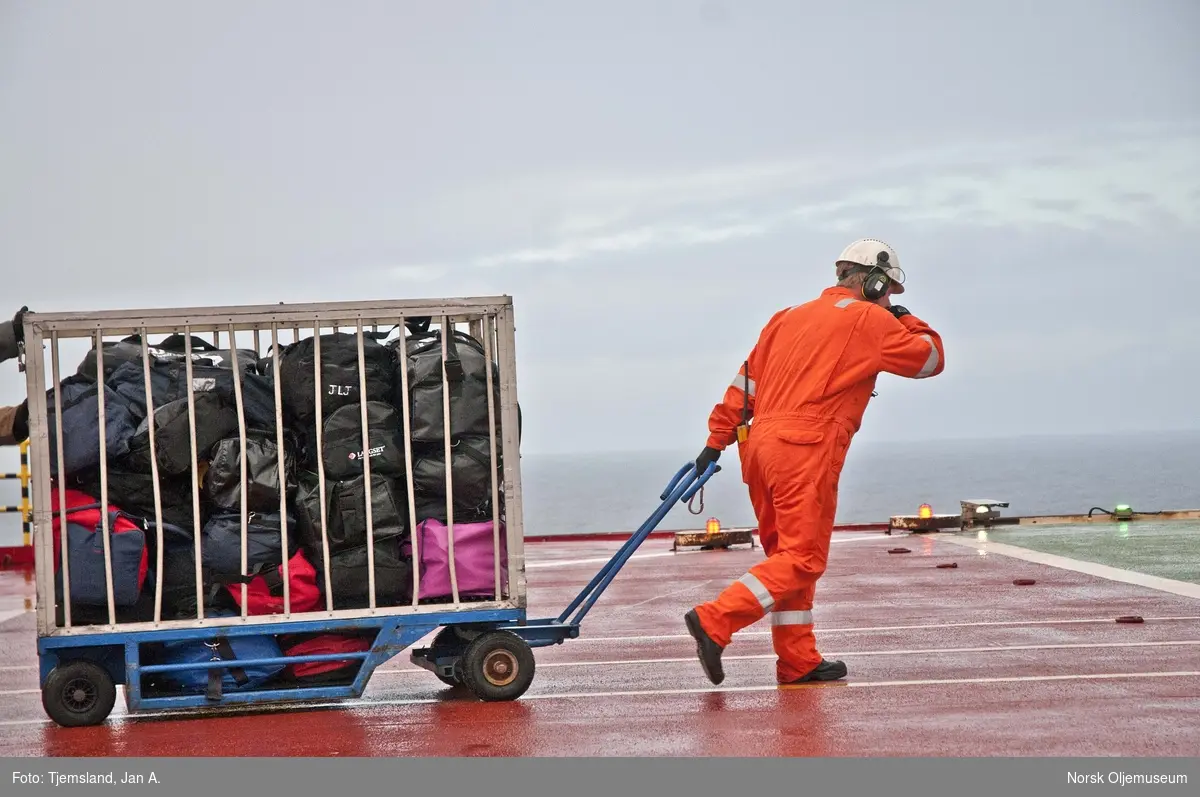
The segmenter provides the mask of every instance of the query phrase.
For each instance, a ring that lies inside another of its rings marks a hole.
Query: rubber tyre
[[[88,661],[74,661],[54,667],[42,688],[42,701],[45,712],[57,724],[64,727],[75,727],[99,725],[104,722],[114,707],[116,696],[116,688],[111,676],[102,668]]]
[[[532,649],[523,639],[508,631],[493,631],[481,635],[470,643],[461,661],[463,684],[480,700],[491,702],[515,700],[525,693],[532,682],[535,672],[535,661]]]
[[[463,643],[454,627],[444,627],[435,637],[430,647],[430,652],[436,655],[440,648],[455,647],[462,647]],[[461,674],[461,658],[454,665],[454,677],[448,678],[438,673],[434,673],[435,677],[447,686],[456,687],[462,685]]]

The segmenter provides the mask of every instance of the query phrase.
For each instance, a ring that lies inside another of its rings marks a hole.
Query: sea
[[[960,500],[983,499],[1010,503],[1003,515],[1086,513],[1094,507],[1110,510],[1120,503],[1145,511],[1200,508],[1200,432],[1196,431],[892,443],[855,439],[844,467],[839,492],[837,523],[878,523],[898,514],[915,514],[922,503],[929,503],[935,513],[958,513]],[[521,461],[526,535],[631,531],[640,527],[660,506],[659,497],[673,477],[697,452],[689,451],[523,455]],[[701,529],[709,518],[717,518],[724,527],[754,526],[755,518],[742,481],[736,448],[721,457],[722,471],[713,476],[690,506],[678,503],[657,527],[662,530]],[[22,529],[15,513],[0,515],[0,545],[20,545]],[[0,482],[0,505],[19,503],[19,485],[14,481]],[[17,471],[16,448],[0,451],[0,471]]]

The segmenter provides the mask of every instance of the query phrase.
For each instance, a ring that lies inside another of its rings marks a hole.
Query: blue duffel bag
[[[62,403],[62,440],[64,461],[60,469],[58,461],[56,431],[59,425],[53,388],[47,391],[47,411],[50,469],[51,475],[72,475],[98,468],[101,461],[99,421],[99,384],[80,376],[69,376],[58,385]],[[104,386],[105,452],[110,461],[128,454],[130,441],[138,427],[138,419],[128,401],[111,388]]]
[[[218,635],[208,640],[185,640],[164,643],[161,656],[162,664],[202,663],[216,660],[229,661],[230,667],[224,668],[180,670],[164,673],[172,684],[186,693],[205,693],[210,700],[219,700],[224,692],[238,692],[256,689],[271,680],[284,669],[284,664],[238,666],[238,660],[281,658],[282,652],[275,637],[271,635],[233,636],[226,637]],[[231,612],[206,612],[206,616],[236,616]]]

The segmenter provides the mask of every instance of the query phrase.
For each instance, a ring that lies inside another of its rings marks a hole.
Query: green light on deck
[[[1133,512],[1129,504],[1118,504],[1115,508],[1114,515],[1119,518],[1128,519],[1132,517]]]

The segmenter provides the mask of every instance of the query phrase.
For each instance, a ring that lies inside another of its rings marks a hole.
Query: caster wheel
[[[431,645],[430,650],[435,656],[445,651],[461,651],[465,643],[454,627],[444,627],[435,637]],[[449,677],[434,672],[435,677],[447,686],[456,687],[462,684],[461,658],[455,661],[453,676]]]
[[[532,650],[524,640],[514,634],[504,631],[493,631],[481,635],[470,643],[461,661],[462,680],[465,686],[482,701],[510,701],[518,698],[530,687],[535,671],[535,662]]]
[[[42,703],[47,715],[60,726],[73,727],[97,725],[103,723],[115,704],[116,688],[112,679],[104,669],[87,661],[74,661],[54,667],[42,688]]]

